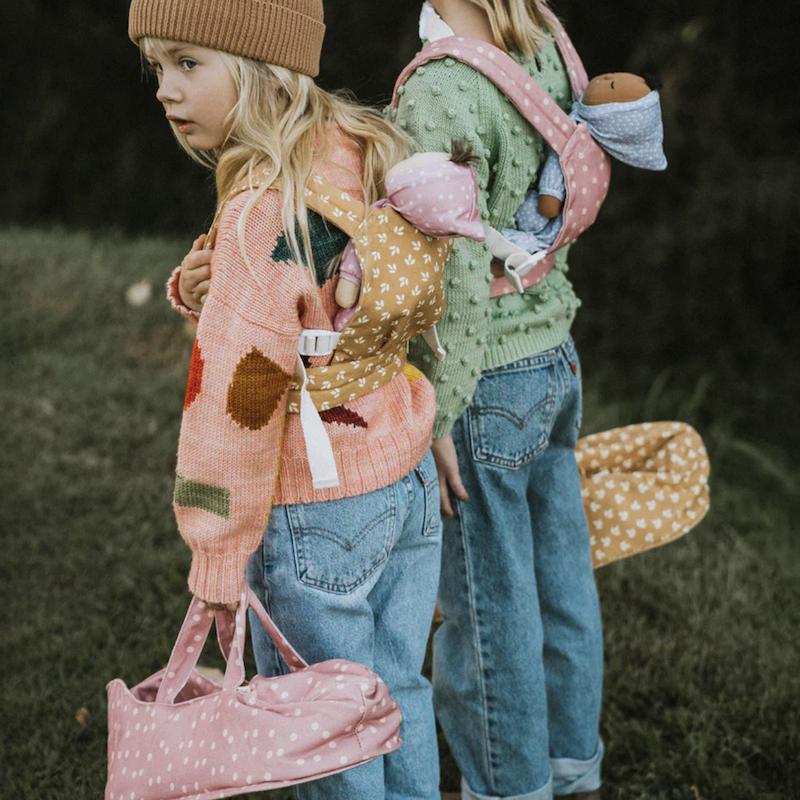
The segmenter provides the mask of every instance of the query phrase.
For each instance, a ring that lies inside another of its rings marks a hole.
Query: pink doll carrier
[[[108,778],[104,800],[212,800],[314,780],[352,768],[399,748],[400,709],[390,697],[386,685],[367,667],[344,660],[332,660],[310,666],[292,649],[245,582],[234,623],[226,612],[215,612],[194,597],[166,668],[131,689],[119,678],[108,684]],[[271,679],[258,675],[246,682],[243,655],[248,606],[253,609],[292,672]],[[228,662],[222,687],[194,669],[216,616],[219,645]]]
[[[608,191],[610,176],[610,157],[592,138],[585,124],[576,124],[510,56],[495,46],[482,41],[454,36],[436,41],[425,47],[403,71],[397,81],[392,102],[392,113],[394,117],[399,99],[398,90],[418,68],[434,60],[449,58],[463,62],[484,75],[497,85],[527,120],[542,136],[558,155],[565,176],[566,196],[562,211],[563,226],[557,238],[551,247],[531,257],[506,259],[504,275],[495,277],[491,291],[492,297],[525,289],[542,281],[553,268],[555,251],[573,240],[594,222]],[[580,59],[564,28],[552,12],[545,10],[553,25],[556,41],[567,68],[573,93],[576,98],[580,97],[588,84],[588,77]],[[498,232],[490,228],[487,233],[487,242],[505,241]]]

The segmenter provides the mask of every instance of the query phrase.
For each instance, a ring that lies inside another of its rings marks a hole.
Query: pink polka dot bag
[[[399,748],[401,713],[381,679],[367,667],[341,659],[309,665],[291,647],[245,583],[234,623],[225,612],[215,612],[194,597],[166,668],[131,689],[119,678],[108,683],[108,777],[104,800],[210,800],[281,787],[325,777],[359,765]],[[292,672],[272,679],[259,675],[246,681],[243,657],[247,607],[253,609]],[[219,644],[227,662],[222,686],[197,671],[196,663],[215,619]]]

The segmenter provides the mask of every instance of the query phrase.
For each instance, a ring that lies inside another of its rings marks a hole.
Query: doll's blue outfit
[[[663,128],[659,92],[654,90],[636,101],[587,105],[580,100],[574,102],[569,117],[577,123],[585,123],[591,135],[609,155],[628,165],[655,171],[665,170],[667,162],[663,149]],[[557,154],[546,144],[546,153],[537,188],[529,191],[515,215],[517,229],[505,228],[502,232],[503,237],[530,253],[545,250],[553,245],[562,227],[562,214],[550,219],[539,213],[537,206],[540,193],[558,198],[563,203],[566,196],[564,177]]]

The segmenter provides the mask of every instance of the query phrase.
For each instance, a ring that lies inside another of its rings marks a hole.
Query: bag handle
[[[221,652],[226,661],[228,660],[232,645],[234,636],[235,627],[234,623],[235,619],[234,615],[227,611],[219,610],[215,610],[215,624],[218,644]]]
[[[216,613],[197,597],[193,597],[173,649],[157,694],[156,702],[172,704],[175,698],[185,685],[198,660]]]
[[[352,239],[363,222],[368,212],[365,204],[354,198],[350,194],[331,183],[319,175],[314,175],[309,182],[305,190],[305,198],[308,206],[347,234]]]
[[[177,696],[184,687],[196,665],[211,628],[212,621],[217,620],[217,635],[221,650],[227,661],[224,688],[234,690],[244,682],[244,652],[247,608],[252,608],[292,672],[304,668],[307,664],[289,643],[275,624],[245,581],[235,619],[232,624],[228,612],[214,611],[203,601],[196,597],[193,598],[174,646],[157,695],[156,703],[173,704]]]
[[[290,670],[294,672],[308,666],[307,662],[295,651],[269,616],[245,580],[243,584],[239,605],[236,613],[234,634],[225,674],[223,689],[227,691],[234,691],[240,687],[245,680],[244,651],[247,613],[248,607],[252,609],[274,643]]]

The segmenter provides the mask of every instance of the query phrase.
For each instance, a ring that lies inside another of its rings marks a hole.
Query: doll
[[[471,149],[453,141],[452,154],[444,152],[426,152],[416,154],[395,165],[388,173],[385,181],[386,197],[373,205],[378,208],[389,206],[395,209],[410,223],[427,236],[437,238],[464,236],[479,241],[484,241],[485,233],[477,206],[478,189],[476,176],[470,165],[475,159]],[[354,315],[360,289],[362,269],[352,241],[349,241],[342,255],[335,297],[340,309],[334,320],[334,330],[339,331],[345,328]]]
[[[580,99],[574,103],[570,117],[576,122],[586,124],[591,135],[609,155],[629,165],[657,171],[665,169],[667,164],[663,149],[663,130],[659,95],[660,81],[651,77],[642,77],[629,73],[608,73],[594,78],[588,85]],[[565,195],[564,176],[555,152],[548,147],[537,189],[530,190],[516,213],[517,229],[503,229],[501,237],[530,253],[546,250],[555,242],[562,225],[561,212]]]

